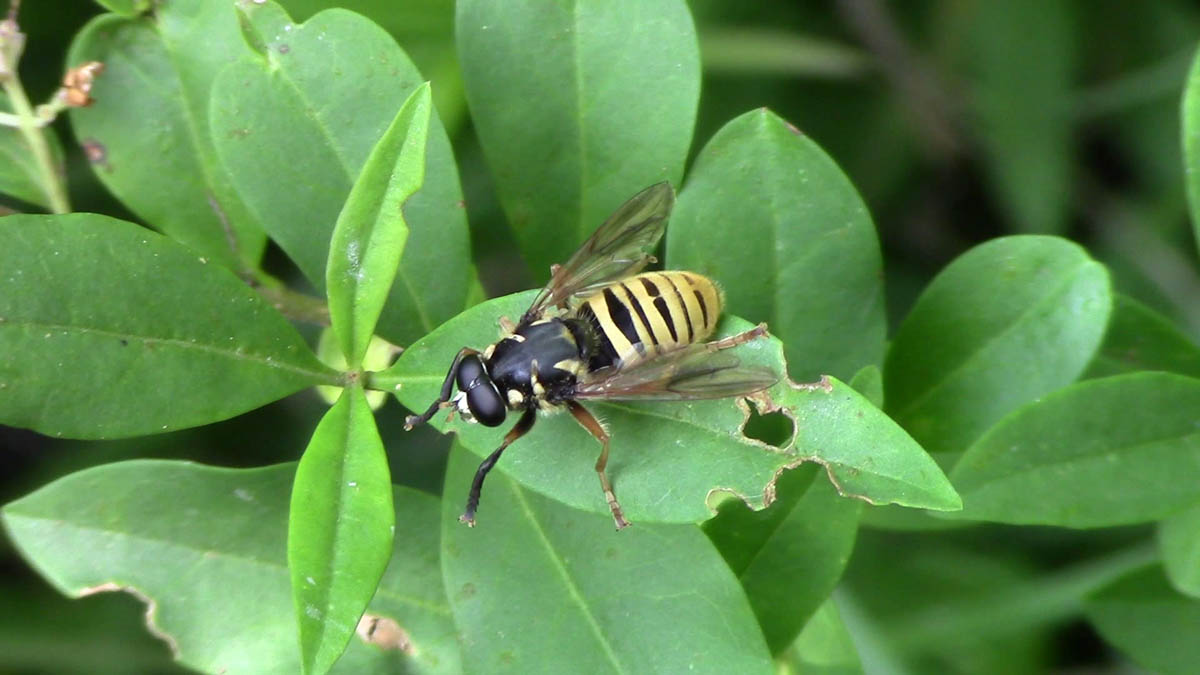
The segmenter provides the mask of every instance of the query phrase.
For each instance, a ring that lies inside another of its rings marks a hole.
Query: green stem
[[[246,279],[247,283],[284,315],[293,320],[324,326],[330,326],[328,306],[319,299],[290,289],[280,281],[260,270],[256,270]]]
[[[48,198],[52,212],[63,214],[71,211],[62,174],[56,169],[50,147],[41,128],[38,117],[30,103],[16,72],[16,64],[5,64],[10,75],[2,78],[2,85],[10,100],[18,120],[18,127],[32,151],[40,174],[42,186]]]

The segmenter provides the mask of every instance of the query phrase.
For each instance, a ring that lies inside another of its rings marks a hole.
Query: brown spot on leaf
[[[106,146],[96,139],[87,138],[81,140],[81,147],[87,160],[93,165],[101,167],[107,171],[111,172],[112,168],[107,159],[107,151]]]

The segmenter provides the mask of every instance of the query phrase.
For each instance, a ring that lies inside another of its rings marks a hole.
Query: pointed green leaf
[[[149,604],[149,628],[171,645],[178,662],[200,671],[233,673],[298,672],[300,668],[297,634],[286,564],[287,513],[296,464],[245,470],[224,469],[175,461],[139,460],[101,466],[67,476],[3,508],[3,527],[19,551],[52,585],[73,598],[105,591],[127,590]],[[397,529],[393,558],[368,611],[390,626],[394,622],[409,639],[405,649],[383,649],[366,643],[365,631],[354,639],[334,670],[347,673],[394,673],[397,669],[423,673],[460,673],[459,652],[438,566],[438,500],[408,488],[396,487]]]
[[[44,208],[49,208],[50,199],[42,183],[41,174],[33,153],[19,129],[0,124],[0,193],[9,195]],[[48,126],[39,130],[45,137],[51,151],[55,165],[59,167],[64,166],[62,145],[54,128]],[[0,90],[0,111],[11,114],[11,106],[6,95]]]
[[[773,653],[777,655],[788,648],[836,585],[853,549],[862,502],[841,497],[816,466],[799,468],[786,472],[776,483],[778,498],[768,509],[754,513],[741,503],[724,504],[716,517],[705,523],[703,528],[744,588]]]
[[[964,508],[957,517],[1020,524],[1039,524],[1073,527],[1103,527],[1157,520],[1200,500],[1200,431],[1196,423],[1196,411],[1200,409],[1200,380],[1166,373],[1136,373],[1081,382],[1049,395],[1012,413],[980,438],[961,458],[950,477],[964,499]]]
[[[877,238],[866,206],[840,168],[810,139],[765,108],[746,113],[725,125],[702,150],[678,199],[667,237],[667,268],[692,270],[714,277],[724,288],[728,311],[753,321],[765,321],[784,342],[792,377],[807,381],[828,374],[845,379],[866,364],[882,362],[886,329],[883,300],[882,265]]]
[[[1091,360],[1104,334],[1112,303],[1108,272],[1079,246],[1059,238],[1040,236],[1015,236],[993,240],[976,247],[956,259],[931,282],[897,332],[885,361],[884,378],[888,412],[931,452],[961,451],[1010,410],[1075,380]]]
[[[315,384],[336,382],[336,374],[319,362],[289,322],[231,273],[164,237],[130,223],[92,214],[58,216],[15,215],[0,219],[0,398],[0,422],[71,438],[111,438],[155,433],[215,422],[247,411]]]
[[[369,155],[408,97],[426,81],[390,35],[364,17],[344,10],[326,10],[297,25],[274,3],[242,5],[246,35],[266,52],[229,65],[215,81],[212,101],[213,139],[223,165],[237,181],[238,190],[261,223],[316,288],[324,290],[332,230]],[[397,273],[376,331],[397,344],[409,344],[463,308],[469,275],[469,241],[459,181],[448,138],[434,110],[429,124],[426,172],[422,189],[405,204],[404,217],[409,233]]]
[[[679,184],[691,140],[699,96],[700,62],[695,28],[684,0],[665,0],[649,3],[638,0],[533,0],[517,3],[497,3],[490,0],[467,0],[457,3],[456,40],[473,122],[496,183],[498,196],[536,279],[545,279],[550,265],[560,263],[620,205],[641,189],[664,180]]]
[[[771,659],[753,614],[734,576],[701,532],[695,526],[640,524],[615,533],[610,516],[577,511],[529,492],[497,472],[491,472],[484,487],[489,516],[472,529],[457,521],[462,505],[456,498],[442,500],[442,559],[444,578],[462,640],[464,665],[470,672],[699,672],[771,673]],[[456,448],[447,467],[446,495],[470,481],[477,462],[473,455]]]
[[[425,157],[431,108],[430,88],[427,82],[411,94],[366,161],[339,217],[333,233],[326,276],[331,323],[347,361],[356,368],[360,365],[397,272],[408,231],[403,212],[404,205],[420,189],[425,173]]]
[[[1102,344],[1085,377],[1101,377],[1135,371],[1159,370],[1200,377],[1200,348],[1168,318],[1146,306],[1124,295],[1117,294],[1114,299],[1112,315]]]
[[[731,399],[656,403],[610,402],[586,403],[606,422],[612,437],[608,472],[627,515],[632,521],[695,522],[707,519],[718,502],[735,495],[757,509],[769,503],[774,480],[780,470],[809,460],[825,465],[846,494],[877,502],[938,509],[958,509],[958,498],[935,463],[904,431],[848,386],[833,380],[811,388],[782,382],[769,391],[770,398],[797,422],[796,438],[780,449],[740,435],[748,410]],[[506,451],[497,468],[527,487],[579,509],[609,513],[593,468],[600,445],[567,414],[539,418],[534,430]],[[481,350],[497,337],[497,317],[518,317],[528,307],[536,292],[527,292],[489,301],[468,310],[405,350],[390,370],[372,375],[371,386],[391,390],[408,409],[423,412],[437,396],[455,354],[465,345]],[[447,419],[437,414],[430,423],[441,431],[453,430],[468,450],[487,457],[499,444],[505,431]],[[766,366],[783,373],[782,345],[775,339],[753,341],[734,350],[745,365]],[[730,334],[751,328],[744,320],[726,316],[717,333]],[[480,509],[480,523],[486,519],[486,497]]]
[[[1200,503],[1188,507],[1168,517],[1159,523],[1157,531],[1159,548],[1165,572],[1172,585],[1181,592],[1196,598],[1200,598]]]
[[[1185,674],[1194,672],[1200,660],[1200,642],[1197,638],[1200,621],[1200,600],[1181,595],[1172,589],[1158,566],[1148,566],[1128,574],[1092,596],[1086,606],[1086,617],[1103,637],[1139,664],[1156,672],[1168,674]]]
[[[176,0],[156,6],[155,15],[133,18],[103,15],[90,22],[76,37],[67,60],[72,65],[95,59],[106,64],[92,90],[94,105],[70,110],[71,124],[100,181],[131,210],[155,228],[213,260],[237,269],[256,265],[266,242],[263,232],[239,198],[229,175],[218,165],[209,130],[208,102],[214,77],[231,59],[245,52],[232,3],[203,0]]]
[[[361,387],[348,387],[318,425],[296,471],[288,527],[288,565],[299,628],[302,666],[305,673],[325,673],[342,654],[378,584],[391,556],[395,523],[391,486],[386,454]]]

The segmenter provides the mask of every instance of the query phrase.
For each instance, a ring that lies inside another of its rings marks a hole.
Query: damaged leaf
[[[298,639],[285,556],[289,496],[296,464],[245,470],[214,468],[179,461],[137,460],[101,466],[67,476],[7,506],[1,511],[4,529],[22,555],[54,586],[72,598],[103,591],[128,590],[147,602],[150,627],[170,644],[179,663],[201,671],[234,673],[299,672]],[[368,614],[399,626],[409,638],[408,650],[380,650],[376,635],[353,639],[332,672],[357,673],[460,673],[454,626],[442,588],[437,553],[438,499],[398,485],[394,490],[397,530],[390,564],[371,603]]]
[[[722,504],[717,516],[705,523],[703,529],[725,559],[745,590],[773,654],[778,655],[790,646],[806,624],[830,594],[840,578],[854,545],[862,501],[840,497],[816,465],[805,465],[784,473],[777,482],[777,500],[767,509],[753,513],[742,503],[729,502]]]
[[[586,404],[607,423],[612,437],[608,473],[630,521],[695,522],[707,520],[720,500],[738,496],[757,510],[773,500],[773,482],[781,470],[810,460],[824,465],[843,493],[872,501],[935,509],[958,509],[958,498],[936,465],[907,434],[856,392],[834,379],[815,387],[798,387],[782,381],[759,400],[778,407],[797,422],[796,438],[784,448],[774,448],[738,433],[749,414],[746,406],[731,399],[653,403],[599,402]],[[508,449],[497,466],[523,486],[575,507],[600,513],[609,513],[593,468],[599,449],[598,443],[567,414],[540,418],[532,432]],[[481,350],[498,337],[497,317],[519,317],[537,293],[531,291],[489,301],[465,311],[407,349],[389,370],[373,375],[372,385],[389,390],[410,410],[423,412],[436,397],[454,356],[464,345]],[[506,430],[448,420],[440,413],[430,423],[441,431],[454,431],[465,447],[481,457],[493,452]],[[753,341],[734,350],[745,364],[767,366],[779,373],[786,371],[780,343],[774,338]],[[728,334],[751,328],[744,320],[726,316],[717,332]],[[486,521],[487,496],[480,506],[480,525]]]

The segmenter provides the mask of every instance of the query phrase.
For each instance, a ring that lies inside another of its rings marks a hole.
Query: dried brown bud
[[[94,101],[90,96],[90,92],[96,77],[103,72],[104,64],[97,61],[89,61],[69,70],[64,77],[61,94],[68,107],[84,107],[89,105]]]

